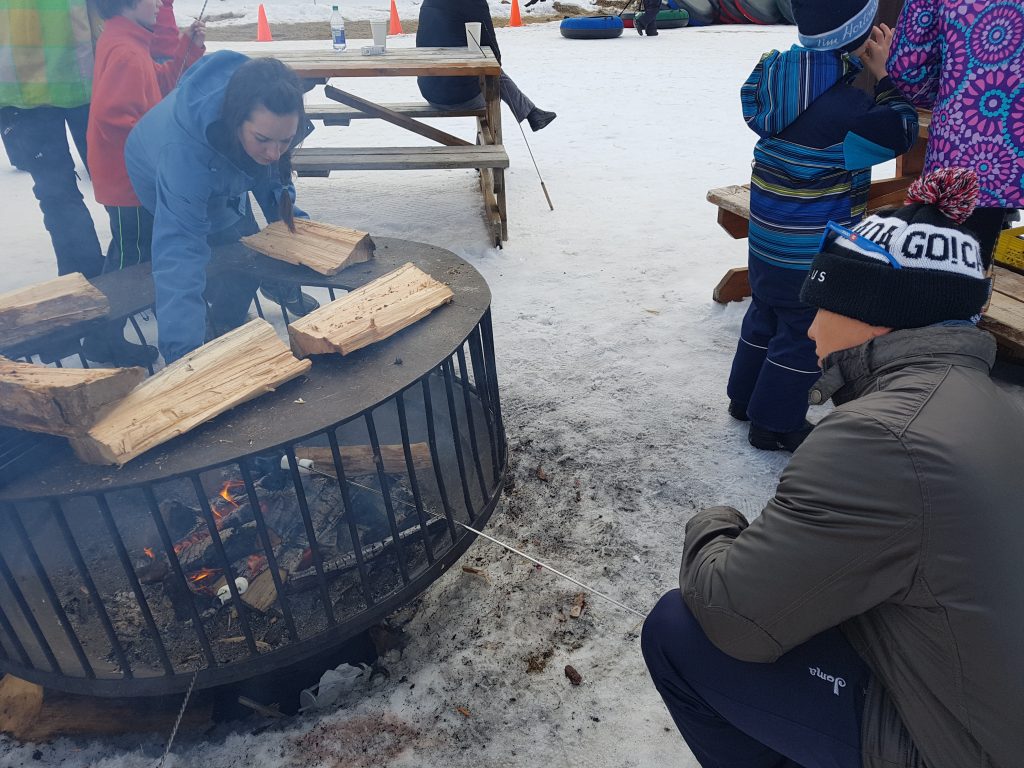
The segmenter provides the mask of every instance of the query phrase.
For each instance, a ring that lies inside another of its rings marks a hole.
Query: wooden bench
[[[442,110],[424,102],[383,103],[381,106],[410,118],[474,117],[482,119],[485,115],[484,108],[474,109]],[[344,104],[326,104],[306,106],[306,115],[309,119],[323,121],[325,125],[335,125],[348,126],[353,119],[371,119],[376,116],[364,111]]]
[[[994,269],[993,296],[979,325],[993,334],[1002,350],[1014,357],[1024,357],[1024,276],[997,265]],[[733,237],[739,239],[747,237],[750,197],[749,185],[732,185],[708,191],[706,199],[718,207],[718,223]],[[746,266],[729,269],[713,290],[713,300],[722,304],[742,300],[751,294]],[[900,205],[911,179],[889,179],[873,184],[868,206],[870,211],[889,205]]]
[[[480,184],[484,199],[486,220],[498,247],[507,237],[507,215],[504,172],[509,166],[509,159],[503,145],[481,145],[390,147],[299,148],[292,153],[292,168],[301,176],[328,177],[331,171],[360,170],[411,170],[448,169],[477,169],[480,174]]]

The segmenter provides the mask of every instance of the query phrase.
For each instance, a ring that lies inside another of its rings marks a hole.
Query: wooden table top
[[[500,75],[500,65],[488,46],[480,50],[466,48],[389,48],[384,55],[363,56],[358,48],[342,51],[263,48],[251,46],[240,46],[234,49],[251,57],[274,57],[289,65],[302,77],[378,77],[409,76]]]

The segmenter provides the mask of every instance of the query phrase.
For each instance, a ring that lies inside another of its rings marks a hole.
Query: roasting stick
[[[453,522],[469,532],[482,537],[578,586],[588,592],[618,607],[643,619],[647,614],[617,601],[606,594],[525,553],[477,529],[471,527],[453,518]],[[303,459],[298,461],[299,468],[328,479],[337,480],[334,475],[316,468],[312,460]],[[346,479],[346,483],[382,496],[384,495],[377,489]],[[445,517],[424,509],[425,514],[440,520],[448,520]],[[400,499],[392,499],[406,506],[415,508],[416,505]]]
[[[190,30],[188,34],[188,44],[186,47],[184,54],[181,68],[177,79],[175,82],[175,88],[182,75],[194,40]],[[204,2],[199,15],[196,17],[196,21],[201,21],[209,0],[204,0]]]

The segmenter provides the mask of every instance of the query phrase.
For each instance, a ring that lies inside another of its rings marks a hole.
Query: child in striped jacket
[[[807,332],[816,310],[799,302],[800,289],[829,221],[848,228],[863,218],[867,205],[871,166],[897,157],[912,147],[918,131],[917,113],[896,89],[884,70],[892,33],[888,27],[872,27],[879,0],[793,0],[801,45],[765,54],[741,89],[743,113],[748,126],[760,137],[755,147],[751,185],[748,267],[753,297],[743,322],[728,384],[731,416],[750,423],[748,439],[755,448],[794,451],[813,427],[806,420],[808,391],[819,376],[818,362]],[[878,80],[873,99],[850,84],[863,67]]]

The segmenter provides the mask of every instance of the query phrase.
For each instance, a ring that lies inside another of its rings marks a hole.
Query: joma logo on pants
[[[828,682],[833,683],[833,692],[837,697],[839,694],[839,689],[846,687],[846,681],[841,677],[837,677],[826,674],[816,667],[813,667],[809,669],[811,676],[817,677]]]

